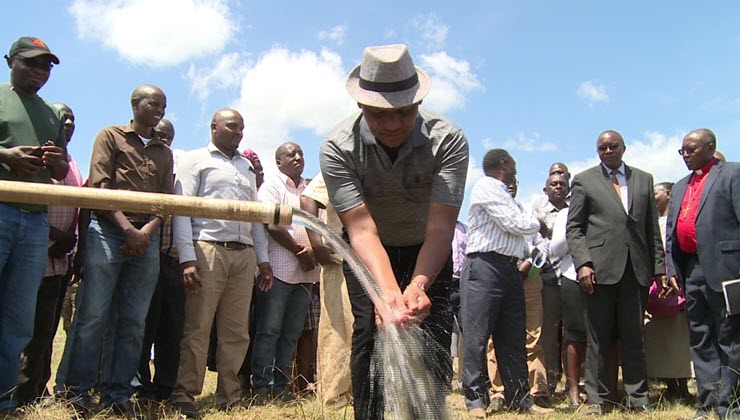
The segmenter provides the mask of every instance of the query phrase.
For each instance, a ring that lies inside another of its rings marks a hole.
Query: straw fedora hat
[[[431,84],[429,77],[422,69],[415,67],[407,47],[402,44],[369,47],[365,49],[361,63],[350,72],[346,83],[346,87],[349,93],[358,103],[379,108],[401,108],[421,101],[429,91]]]

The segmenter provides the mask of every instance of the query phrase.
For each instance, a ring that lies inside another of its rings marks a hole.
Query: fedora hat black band
[[[417,85],[419,81],[418,74],[414,73],[410,78],[395,82],[375,82],[360,78],[359,81],[359,85],[362,89],[377,92],[401,92],[412,88]]]

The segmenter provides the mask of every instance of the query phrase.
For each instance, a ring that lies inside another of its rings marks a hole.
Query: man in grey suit
[[[727,316],[721,282],[740,277],[740,164],[736,162],[723,162],[715,157],[716,137],[709,129],[697,129],[686,135],[679,151],[691,173],[674,185],[669,203],[666,232],[667,264],[672,289],[678,290],[678,283],[685,294],[692,355],[698,388],[699,406],[695,419],[711,418],[715,411],[723,418],[740,419],[737,389],[740,378],[740,315]]]
[[[650,174],[623,164],[622,157],[626,147],[620,134],[614,131],[605,131],[597,139],[597,149],[601,164],[576,175],[572,184],[572,193],[567,228],[567,241],[584,295],[587,334],[586,377],[586,389],[590,405],[587,412],[596,415],[603,414],[605,400],[617,393],[608,374],[609,348],[614,339],[618,339],[620,344],[624,387],[629,397],[629,407],[634,411],[649,412],[644,347],[643,317],[647,299],[648,287],[655,278],[665,274],[664,256],[653,192],[653,178]]]

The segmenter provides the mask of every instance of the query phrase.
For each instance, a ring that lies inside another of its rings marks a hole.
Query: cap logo
[[[33,45],[41,47],[45,49],[49,49],[48,48],[45,43],[41,40],[40,39],[36,39],[33,41]]]

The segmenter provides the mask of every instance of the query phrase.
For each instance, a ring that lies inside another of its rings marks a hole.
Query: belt
[[[497,253],[498,252],[491,251],[490,254],[494,256],[496,258],[504,261],[511,264],[515,264],[518,262],[519,258],[517,257],[509,256]]]
[[[217,241],[204,241],[221,247],[222,247],[228,250],[233,250],[238,251],[243,250],[252,246],[240,242],[232,241],[225,242]]]

